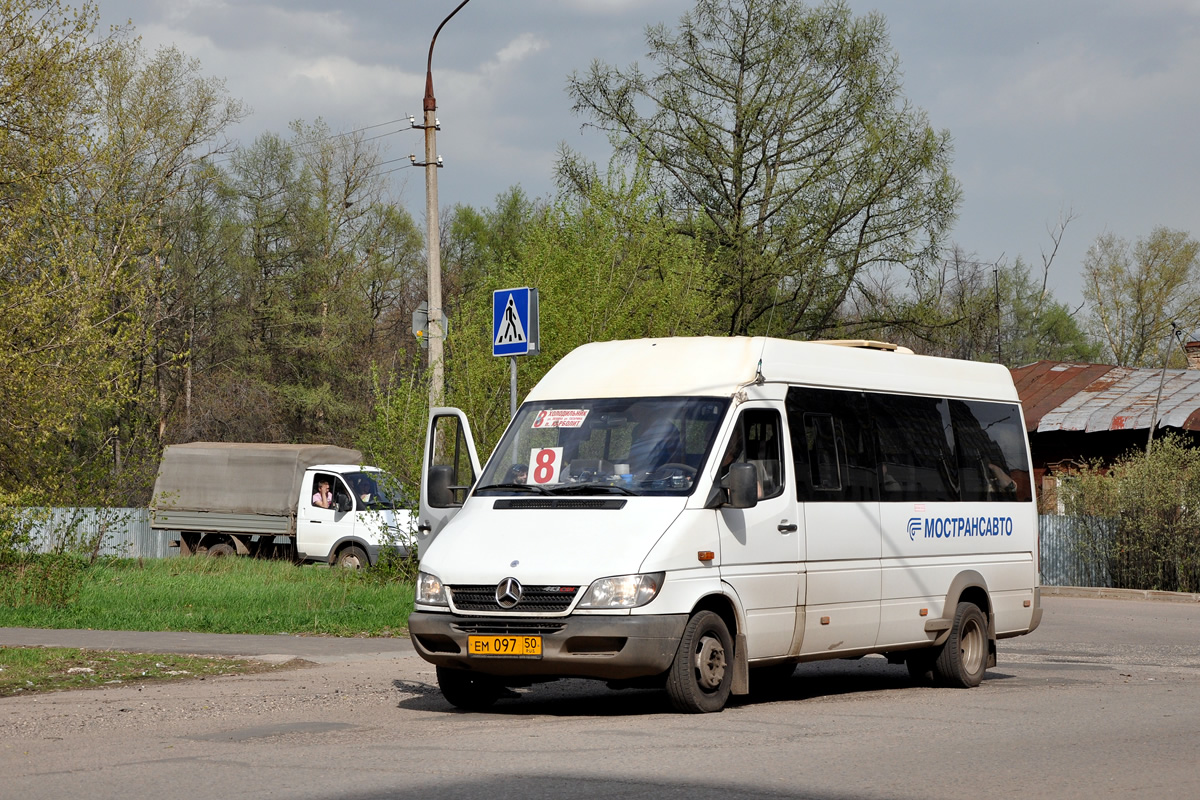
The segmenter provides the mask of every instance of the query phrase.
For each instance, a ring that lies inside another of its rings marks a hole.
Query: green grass
[[[355,636],[381,636],[404,635],[413,599],[412,583],[377,581],[369,573],[244,558],[182,558],[102,561],[83,570],[77,598],[60,608],[24,603],[0,604],[0,627],[69,628],[108,630]],[[11,580],[11,575],[0,575],[0,580]]]
[[[32,693],[144,683],[156,681],[203,678],[209,676],[268,671],[280,667],[246,660],[184,655],[140,654],[67,648],[0,647],[0,698]]]

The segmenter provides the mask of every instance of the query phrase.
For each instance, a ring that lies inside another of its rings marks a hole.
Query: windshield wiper
[[[630,496],[638,496],[637,493],[619,485],[594,483],[560,485],[548,491],[549,493],[561,495],[574,494],[581,494],[595,492],[615,493]]]
[[[502,483],[491,484],[476,488],[475,493],[483,491],[496,489],[509,490],[518,490],[541,494],[551,494],[548,490],[543,487],[533,484]]]

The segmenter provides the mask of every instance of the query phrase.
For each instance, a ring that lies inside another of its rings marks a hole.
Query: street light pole
[[[431,379],[429,399],[430,408],[442,405],[444,392],[444,365],[443,360],[445,329],[442,303],[437,179],[438,157],[436,143],[437,120],[435,114],[437,106],[434,94],[432,74],[432,56],[438,33],[453,16],[470,1],[463,0],[442,22],[435,31],[429,48],[425,94],[423,102],[423,126],[425,134],[425,164],[428,271],[428,348]]]

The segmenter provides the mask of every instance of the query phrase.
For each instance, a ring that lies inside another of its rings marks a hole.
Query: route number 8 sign
[[[554,447],[552,448],[533,448],[530,453],[528,479],[529,483],[538,485],[557,484],[559,480],[563,447]]]

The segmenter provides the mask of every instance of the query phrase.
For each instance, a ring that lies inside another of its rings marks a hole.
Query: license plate
[[[542,644],[540,636],[517,636],[490,635],[486,636],[468,636],[468,655],[473,656],[535,656],[540,657],[542,653]]]

